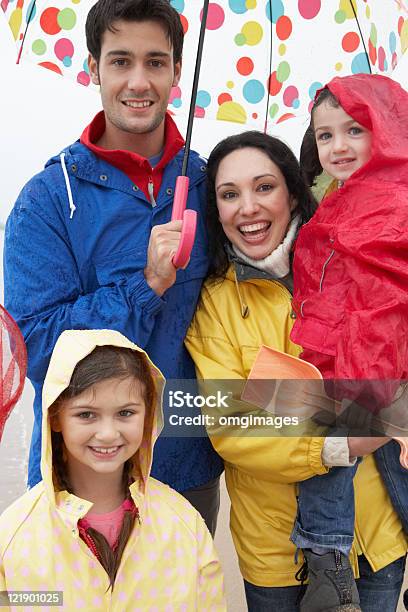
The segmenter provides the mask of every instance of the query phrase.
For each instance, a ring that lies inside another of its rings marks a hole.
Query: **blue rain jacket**
[[[78,141],[48,162],[44,170],[29,181],[20,194],[7,222],[4,255],[5,306],[18,323],[26,341],[29,359],[28,375],[35,389],[34,424],[30,453],[28,481],[31,487],[40,481],[41,429],[41,399],[42,387],[52,350],[60,334],[67,329],[116,329],[146,351],[151,359],[168,379],[195,378],[194,366],[183,344],[184,338],[194,312],[208,264],[206,231],[203,210],[205,202],[205,161],[194,152],[190,154],[189,169],[190,185],[188,207],[199,212],[197,235],[188,269],[178,271],[176,283],[159,298],[147,284],[143,272],[146,262],[148,244],[152,226],[170,221],[176,177],[181,173],[182,150],[166,167],[155,207],[151,204],[143,193],[123,172],[96,156],[85,146]],[[168,438],[159,438],[155,448],[152,475],[179,491],[202,485],[222,473],[222,463],[207,438]]]

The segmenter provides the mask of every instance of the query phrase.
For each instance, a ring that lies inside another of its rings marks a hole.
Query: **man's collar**
[[[150,165],[146,158],[136,153],[125,150],[110,150],[100,147],[96,144],[102,136],[106,128],[106,124],[104,111],[100,111],[94,118],[92,122],[86,127],[81,136],[80,141],[99,157],[114,165],[123,166],[124,161],[126,166],[130,163],[145,167]],[[157,170],[165,167],[170,160],[174,158],[179,151],[184,145],[184,140],[179,131],[169,112],[166,112],[165,119],[165,133],[163,154],[156,168]]]

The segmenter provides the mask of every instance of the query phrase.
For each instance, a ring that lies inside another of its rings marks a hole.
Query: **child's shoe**
[[[348,557],[338,550],[320,555],[307,549],[303,551],[307,567],[308,583],[306,591],[300,603],[300,612],[361,612],[359,595]]]

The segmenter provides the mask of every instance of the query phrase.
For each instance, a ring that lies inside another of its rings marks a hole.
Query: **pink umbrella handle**
[[[197,223],[197,215],[196,211],[186,209],[189,184],[189,178],[186,176],[178,176],[177,178],[171,220],[182,220],[183,222],[180,243],[177,252],[172,259],[173,265],[177,268],[182,268],[188,263],[194,243]]]
[[[408,469],[408,438],[398,437],[393,437],[393,439],[397,441],[400,445],[401,449],[400,458],[400,462],[402,466],[406,469]]]
[[[177,268],[184,268],[188,263],[194,243],[197,223],[197,212],[188,209],[184,211],[183,218],[183,223],[179,248],[173,258],[173,265]]]

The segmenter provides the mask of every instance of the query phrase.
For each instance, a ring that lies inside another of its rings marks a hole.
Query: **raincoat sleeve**
[[[208,433],[215,449],[226,462],[256,478],[271,482],[294,483],[328,471],[322,461],[322,451],[324,438],[317,435],[315,429],[312,435],[293,436],[284,437],[282,430],[278,430],[279,436],[271,436],[268,428],[260,431],[260,435],[254,436],[254,428],[229,427],[219,426],[220,411],[215,411],[209,415],[214,417],[214,426],[208,427]],[[197,378],[201,379],[200,384],[206,393],[210,387],[216,388],[233,379],[245,381],[245,373],[241,356],[238,349],[232,345],[222,324],[222,315],[204,288],[203,296],[187,334],[185,343],[196,365]],[[228,409],[222,408],[222,416],[248,414],[248,405],[235,394],[228,402]],[[255,356],[259,347],[253,347]]]
[[[344,326],[337,345],[335,368],[335,377],[339,379],[347,379],[351,381],[350,386],[343,382],[346,396],[356,400],[371,411],[375,412],[391,403],[401,379],[406,377],[408,369],[408,235],[405,226],[399,227],[393,218],[388,224],[384,222],[381,231],[374,235],[355,231],[345,232],[339,236],[340,249],[348,255],[354,266],[348,273],[359,280],[349,291],[345,303],[345,313]]]
[[[198,569],[199,573],[198,580],[198,606],[197,611],[202,612],[218,611],[222,612],[227,610],[225,598],[223,572],[215,550],[212,538],[200,516],[197,516],[197,539],[199,543],[198,550]]]
[[[45,376],[52,350],[60,334],[66,329],[91,328],[110,328],[122,332],[126,337],[130,337],[142,348],[147,344],[155,323],[156,316],[165,304],[147,284],[142,270],[136,270],[114,284],[99,287],[95,290],[82,286],[79,270],[70,245],[70,240],[60,212],[53,207],[50,194],[44,186],[39,185],[40,181],[32,181],[33,185],[25,188],[16,203],[6,225],[4,254],[4,281],[6,306],[18,324],[25,338],[29,357],[28,375],[31,380],[42,382]],[[49,206],[38,206],[43,198],[48,198]]]

